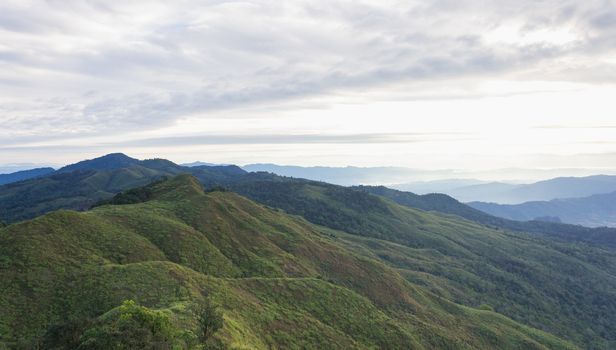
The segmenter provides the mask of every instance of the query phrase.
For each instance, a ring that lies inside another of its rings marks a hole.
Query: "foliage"
[[[173,327],[169,317],[160,311],[153,311],[138,305],[133,300],[127,300],[114,312],[104,316],[92,327],[85,331],[80,340],[78,350],[135,349],[167,350],[172,348],[179,331]]]
[[[163,176],[159,179],[155,180],[151,183],[145,186],[141,187],[134,188],[117,194],[110,199],[102,201],[93,205],[92,208],[103,205],[114,205],[133,204],[145,202],[151,199],[153,195],[153,190],[155,186],[164,181],[168,180],[168,176]]]
[[[197,322],[198,327],[197,330],[198,336],[200,341],[205,344],[215,333],[223,327],[223,315],[213,303],[208,299],[206,299],[202,302],[198,303],[196,307],[192,311]]]

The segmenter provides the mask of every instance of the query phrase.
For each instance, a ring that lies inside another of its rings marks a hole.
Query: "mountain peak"
[[[127,167],[141,163],[138,159],[132,158],[122,153],[112,153],[96,158],[82,161],[74,164],[68,165],[58,170],[58,172],[65,172],[77,170],[107,170],[118,169]]]
[[[145,186],[133,188],[117,194],[110,199],[98,203],[94,206],[106,205],[110,204],[112,205],[133,204],[145,202],[156,199],[161,200],[171,200],[182,199],[204,195],[204,191],[200,183],[196,178],[189,174],[181,174],[171,178],[164,177]]]
[[[198,179],[193,176],[189,174],[181,174],[174,177],[164,181],[159,184],[155,187],[155,192],[160,196],[167,197],[164,195],[173,193],[173,197],[181,196],[194,195],[203,195],[204,191],[202,186]]]

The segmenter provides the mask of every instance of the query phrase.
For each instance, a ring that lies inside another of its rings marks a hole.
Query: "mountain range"
[[[105,341],[107,327],[127,299],[168,316],[175,332],[168,340],[181,349],[192,338],[180,331],[197,327],[188,310],[205,295],[219,305],[225,317],[225,327],[214,337],[217,342],[233,348],[487,348],[576,348],[574,344],[545,332],[549,331],[587,345],[600,340],[602,331],[608,338],[615,298],[610,293],[616,285],[612,273],[614,253],[590,249],[601,261],[587,260],[584,255],[567,251],[568,245],[493,230],[453,218],[402,207],[374,196],[374,215],[397,217],[398,234],[377,233],[367,230],[359,235],[329,229],[257,204],[226,190],[205,192],[196,178],[182,175],[119,195],[89,212],[56,211],[33,220],[8,226],[0,231],[2,264],[0,274],[7,283],[1,298],[3,339],[7,344],[39,341],[48,346],[81,346]],[[589,324],[598,334],[573,333],[580,323]],[[578,271],[582,281],[567,281],[565,273]],[[553,294],[553,290],[573,290],[574,284],[580,293]],[[541,263],[552,259],[559,264],[552,266]],[[523,259],[516,252],[525,251]],[[601,278],[601,285],[591,283]]]
[[[159,179],[186,173],[193,175],[207,188],[221,187],[229,189],[261,203],[282,209],[292,214],[300,215],[317,224],[353,232],[369,229],[378,232],[385,230],[397,231],[392,220],[366,216],[363,212],[372,200],[372,196],[363,195],[358,189],[298,178],[286,177],[264,172],[247,172],[235,166],[207,166],[185,167],[163,159],[138,160],[122,154],[110,154],[94,159],[84,161],[64,167],[48,176],[0,186],[0,220],[9,223],[34,217],[58,209],[84,210],[124,190],[143,185]],[[378,194],[389,196],[395,201],[404,198],[400,204],[424,210],[433,210],[457,215],[481,224],[516,231],[537,233],[574,241],[592,241],[612,245],[616,230],[599,228],[591,229],[585,227],[545,222],[533,222],[529,223],[507,220],[480,212],[445,195],[432,195],[418,196],[411,193],[388,190]],[[354,204],[359,211],[341,210],[339,203],[342,199]],[[325,193],[331,201],[320,201]],[[423,198],[419,202],[408,198]],[[391,196],[392,193],[404,194]]]
[[[616,226],[616,192],[604,194],[598,194],[581,198],[556,199],[548,201],[534,201],[511,205],[498,204],[494,203],[476,202],[467,203],[469,206],[490,214],[514,220],[520,220],[525,221],[529,220],[542,219],[554,220],[562,222],[587,226],[591,227],[608,226],[612,227]]]
[[[545,201],[555,199],[584,197],[616,191],[616,176],[608,175],[595,175],[583,177],[560,177],[527,184],[518,184],[498,182],[478,183],[467,185],[455,186],[463,180],[450,181],[439,181],[415,184],[393,185],[390,187],[401,190],[421,193],[434,192],[445,193],[463,202],[492,202],[502,204],[517,204],[530,201]],[[466,180],[479,182],[478,180]]]
[[[118,153],[70,165],[46,176],[0,186],[0,214],[10,225],[0,229],[0,278],[5,281],[0,298],[0,348],[102,349],[120,334],[136,334],[174,349],[192,349],[199,340],[199,319],[193,311],[206,299],[215,304],[224,316],[224,324],[206,343],[207,348],[338,348],[342,349],[477,348],[527,349],[610,348],[616,345],[616,230],[543,222],[520,222],[491,216],[443,194],[419,195],[382,187],[348,187],[260,172],[249,173],[235,166],[181,166],[162,159],[138,160]],[[147,327],[139,320],[136,331],[125,324],[137,316],[166,326]]]
[[[450,172],[437,170],[433,171],[415,169],[400,167],[355,167],[351,166],[343,167],[329,167],[319,166],[309,167],[269,164],[249,164],[241,167],[248,172],[268,172],[283,176],[303,178],[317,181],[321,181],[345,186],[363,184],[375,184],[396,183],[420,176],[431,176],[447,174]]]

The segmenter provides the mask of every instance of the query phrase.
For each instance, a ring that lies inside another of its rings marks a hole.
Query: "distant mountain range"
[[[0,176],[0,184],[10,185],[0,191],[0,218],[8,222],[30,218],[54,209],[67,208],[82,210],[125,189],[145,184],[163,176],[172,176],[182,173],[191,173],[205,184],[229,186],[230,179],[245,175],[250,171],[256,172],[265,171],[297,178],[304,178],[333,183],[343,183],[370,182],[385,172],[391,176],[397,172],[401,176],[410,170],[405,168],[364,168],[350,167],[342,168],[279,166],[270,164],[245,165],[244,169],[234,166],[197,162],[181,165],[162,159],[138,160],[117,152],[105,156],[68,165],[55,171],[51,168],[34,169]],[[554,198],[580,196],[596,193],[601,194],[583,198],[545,201],[532,201],[517,205],[502,205],[480,201],[473,201],[468,209],[474,208],[494,216],[489,220],[480,220],[482,224],[494,223],[495,217],[521,221],[548,221],[582,225],[591,227],[616,226],[616,194],[605,194],[616,190],[616,176],[599,176],[559,178],[529,184],[486,183],[472,179],[458,179],[423,182],[394,186],[400,188],[413,190],[419,193],[442,192],[462,200],[485,198],[509,203],[531,198]],[[533,233],[533,227],[507,224],[500,222],[497,226]],[[267,176],[271,179],[284,179],[274,176]],[[264,174],[253,177],[268,178]],[[468,215],[460,215],[469,219]]]
[[[434,193],[446,193],[478,185],[488,184],[491,181],[484,181],[476,179],[441,179],[443,180],[422,181],[399,184],[394,184],[387,186],[402,191],[412,192],[420,195]]]
[[[241,167],[245,170],[250,172],[261,171],[268,172],[283,176],[294,177],[326,182],[334,184],[346,186],[364,184],[385,184],[405,182],[412,178],[432,176],[443,176],[449,174],[451,171],[443,170],[422,170],[400,167],[330,167],[316,166],[312,167],[290,166],[271,164],[250,164]]]
[[[605,226],[616,227],[616,192],[604,194],[598,194],[586,197],[580,198],[556,199],[548,201],[532,201],[514,205],[508,205],[492,203],[478,202],[473,202],[467,203],[472,207],[487,213],[497,216],[514,220],[557,220],[565,223],[576,224],[592,227]]]
[[[195,161],[195,162],[179,164],[182,166],[190,167],[205,166],[217,166],[224,165],[222,166],[228,165],[232,165],[230,164],[225,164],[211,163],[207,162]]]
[[[415,184],[392,185],[391,187],[401,190],[428,194],[427,189],[437,192],[445,193],[463,202],[492,202],[502,204],[517,204],[532,201],[545,201],[560,198],[573,198],[586,197],[591,195],[608,193],[616,191],[616,176],[606,175],[597,175],[584,177],[560,177],[528,184],[515,184],[498,182],[478,183],[455,187],[465,181],[472,182],[480,182],[476,180],[453,180],[437,181]]]

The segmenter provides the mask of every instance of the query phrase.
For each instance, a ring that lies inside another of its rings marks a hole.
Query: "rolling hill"
[[[577,345],[545,332],[553,332],[585,346],[606,344],[614,334],[606,317],[613,317],[614,299],[609,291],[616,285],[612,273],[614,256],[607,252],[595,251],[605,260],[589,262],[577,248],[489,230],[468,222],[402,207],[384,200],[384,205],[414,230],[395,240],[408,242],[404,244],[331,230],[263,206],[228,191],[205,192],[194,177],[183,175],[124,193],[90,211],[80,213],[62,210],[0,229],[0,278],[5,281],[0,298],[0,342],[9,348],[42,345],[48,348],[98,349],[113,330],[140,316],[142,326],[159,321],[149,332],[163,332],[165,346],[181,349],[194,345],[197,323],[191,309],[204,298],[216,304],[224,315],[224,326],[208,341],[211,347],[242,349],[298,348],[387,349],[439,348],[566,349]],[[581,291],[568,294],[554,293],[554,285],[569,291],[569,284],[579,284]],[[580,272],[580,281],[567,281],[568,268]],[[501,248],[490,255],[486,248],[498,241]],[[540,307],[521,303],[531,295]],[[590,290],[598,307],[583,298]],[[514,257],[520,250],[528,253],[525,261]],[[493,288],[510,291],[505,295],[490,293]],[[495,280],[479,278],[483,276],[501,276]],[[530,327],[534,322],[546,330]],[[583,309],[588,317],[578,318]],[[469,264],[468,272],[460,264]]]

